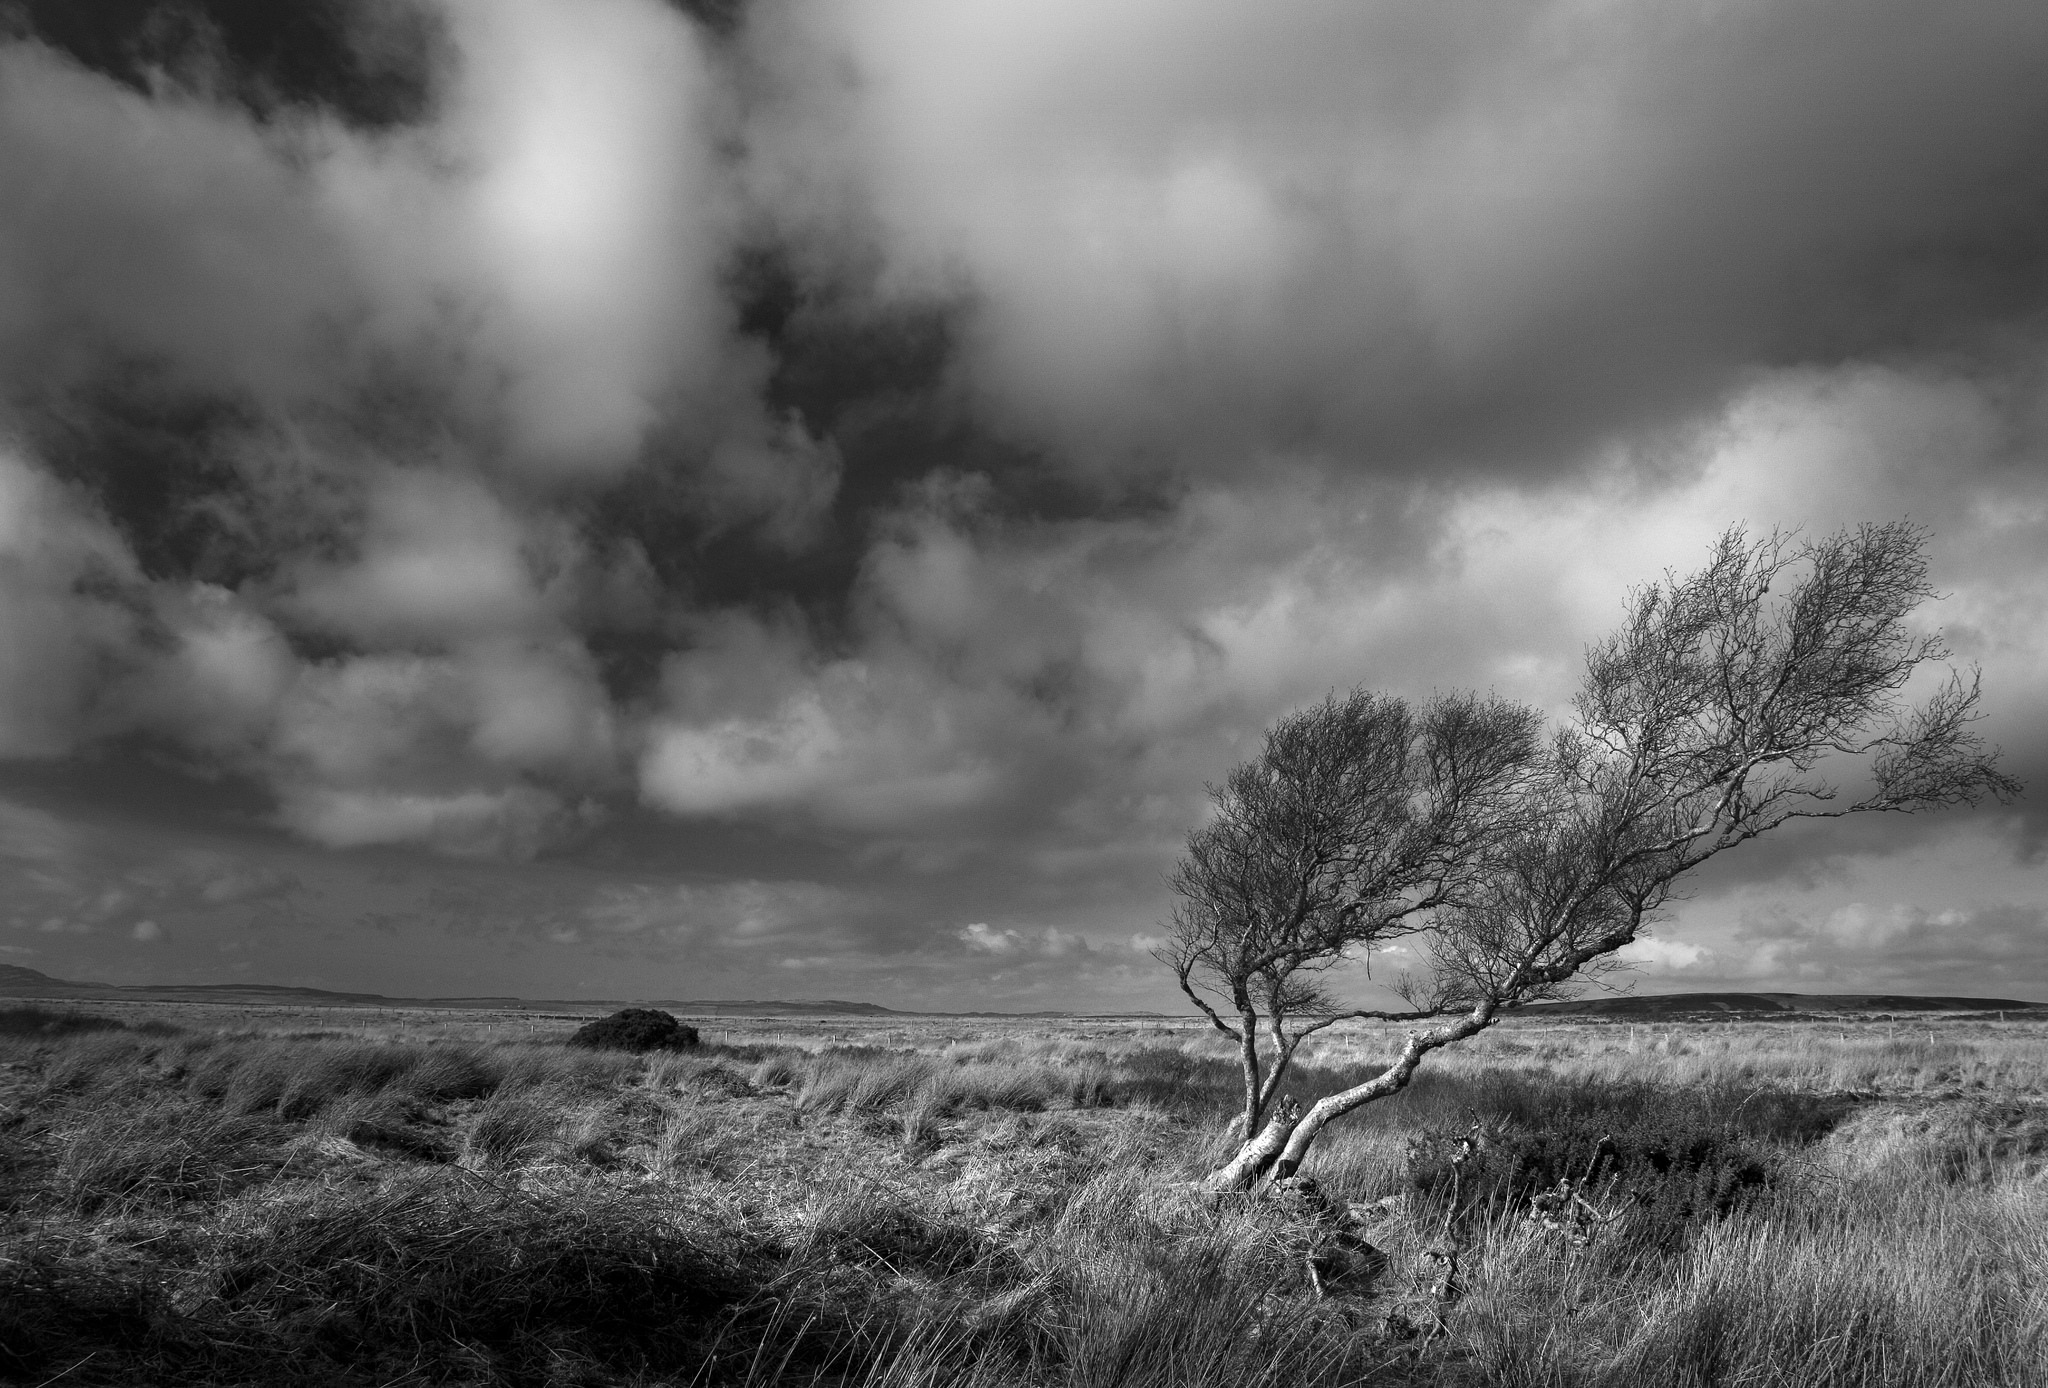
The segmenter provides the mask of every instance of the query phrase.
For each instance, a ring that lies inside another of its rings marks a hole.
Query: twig
[[[80,1360],[39,1384],[36,1388],[46,1388],[64,1378],[89,1361],[97,1355],[98,1351],[93,1351]]]

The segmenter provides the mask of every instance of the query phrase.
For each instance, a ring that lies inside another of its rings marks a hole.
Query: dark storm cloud
[[[447,35],[434,9],[415,0],[303,0],[282,4],[262,0],[13,0],[0,7],[0,22],[145,95],[168,83],[183,85],[235,102],[259,117],[275,117],[310,108],[331,111],[353,124],[375,129],[418,122],[431,112],[439,70],[449,59]]]
[[[1232,463],[1275,450],[1336,451],[1350,464],[1407,471],[1469,462],[1568,464],[1587,443],[1687,418],[1763,367],[1976,346],[1986,326],[2028,323],[2042,308],[2048,178],[2034,152],[2048,133],[2048,100],[2038,79],[2048,24],[2037,6],[1731,5],[1702,12],[1650,6],[1396,6],[1314,3],[1256,9],[1217,3],[1005,6],[872,2],[765,5],[755,26],[770,54],[800,76],[760,121],[768,196],[815,220],[829,243],[866,230],[905,279],[966,283],[977,296],[976,377],[1017,428],[1089,459]]]
[[[504,920],[504,938],[627,961],[682,948],[722,977],[991,978],[1020,998],[1132,987],[1172,853],[1217,778],[1284,709],[1361,681],[1410,694],[1474,685],[1561,708],[1582,646],[1613,621],[1627,586],[1695,560],[1725,523],[1832,526],[1910,513],[1936,531],[1937,620],[1986,672],[1990,726],[2025,772],[2048,744],[2048,500],[2043,318],[2048,292],[2048,16],[2034,5],[1597,5],[1120,3],[445,0],[275,7],[114,0],[9,7],[1,69],[0,339],[0,754],[66,765],[116,746],[255,800],[254,814],[321,846],[589,865],[613,881],[554,878],[532,903],[451,863],[465,920]],[[1722,884],[1852,880],[1868,860],[1930,841],[1915,822],[1753,860]],[[173,942],[190,926],[170,907],[147,918]]]

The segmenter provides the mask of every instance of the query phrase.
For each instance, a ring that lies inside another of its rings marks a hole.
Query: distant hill
[[[1518,1015],[1581,1016],[1645,1019],[1724,1015],[1773,1016],[1804,1014],[2021,1011],[2031,1009],[2048,1010],[2048,1004],[2013,999],[1859,994],[1697,993],[1607,997],[1537,1004],[1521,1009]]]
[[[0,998],[35,1000],[80,1000],[213,1003],[226,1005],[358,1008],[428,1008],[596,1014],[627,1005],[652,1006],[694,1017],[961,1017],[1060,1018],[1084,1015],[1061,1011],[1017,1012],[918,1012],[893,1009],[874,1003],[841,1000],[531,999],[510,996],[402,997],[267,984],[113,985],[57,979],[23,966],[0,964]],[[1606,997],[1530,1005],[1513,1015],[1632,1020],[1722,1016],[1777,1017],[1811,1014],[1938,1012],[2048,1011],[2048,1004],[2013,999],[1855,994],[1771,993],[1699,993]],[[1111,1015],[1137,1019],[1161,1017],[1159,1013],[1135,1011]]]
[[[1063,1012],[1003,1013],[996,1012],[922,1013],[902,1011],[871,1003],[836,1000],[689,1000],[671,999],[569,1000],[529,999],[507,996],[414,998],[265,984],[112,985],[53,978],[29,967],[0,964],[0,997],[15,999],[192,1002],[253,1006],[294,1006],[356,1008],[425,1008],[600,1012],[632,1002],[696,1016],[846,1016],[850,1017],[983,1016],[1058,1017],[1075,1015]]]

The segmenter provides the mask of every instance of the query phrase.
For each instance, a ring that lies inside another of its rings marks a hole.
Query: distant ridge
[[[0,964],[0,997],[16,999],[187,1002],[251,1005],[290,1005],[343,1008],[432,1008],[573,1012],[604,1011],[630,1002],[698,1016],[812,1016],[887,1017],[945,1016],[1062,1017],[1079,1015],[1067,1012],[910,1012],[871,1003],[836,1000],[685,1000],[673,999],[555,1000],[499,996],[414,998],[265,984],[113,985],[57,979],[25,966]],[[1153,1016],[1160,1014],[1135,1012],[1114,1015]]]
[[[222,1005],[357,1008],[432,1008],[593,1014],[626,1005],[652,1006],[696,1017],[959,1017],[1058,1018],[1088,1016],[1155,1018],[1176,1015],[1139,1010],[1094,1015],[1060,1011],[1009,1012],[982,1010],[951,1012],[901,1010],[867,1002],[841,1000],[615,999],[530,999],[513,996],[408,997],[270,984],[115,985],[57,979],[25,966],[0,964],[0,998],[31,1000],[76,1000],[213,1003]],[[1727,1016],[1787,1017],[1805,1014],[1940,1012],[2048,1011],[2048,1003],[2012,999],[1904,995],[1761,993],[1693,993],[1593,998],[1531,1005],[1511,1015],[1632,1019]]]
[[[1971,1012],[2048,1009],[2048,1004],[2012,999],[1878,994],[1694,993],[1638,996],[1634,995],[1534,1004],[1520,1010],[1519,1015],[1586,1016],[1635,1018],[1741,1014],[1763,1016],[1818,1013]]]

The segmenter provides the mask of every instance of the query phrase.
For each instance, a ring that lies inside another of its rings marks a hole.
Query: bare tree
[[[1238,1045],[1244,1084],[1238,1132],[1254,1133],[1304,1038],[1353,1013],[1335,1006],[1320,976],[1346,958],[1395,939],[1459,896],[1488,852],[1511,836],[1526,780],[1539,757],[1537,713],[1503,701],[1466,696],[1437,698],[1417,712],[1397,698],[1360,691],[1286,717],[1267,734],[1261,753],[1211,790],[1216,814],[1193,834],[1170,884],[1179,896],[1168,943],[1160,952],[1195,1005]]]
[[[1682,876],[1714,856],[1794,821],[2005,800],[2020,790],[1977,734],[1979,679],[1951,669],[1915,704],[1905,698],[1907,684],[1949,658],[1938,635],[1914,633],[1906,618],[1934,592],[1926,574],[1924,530],[1903,522],[1859,527],[1815,542],[1777,533],[1757,540],[1732,527],[1698,573],[1649,585],[1631,596],[1621,628],[1591,648],[1570,724],[1552,736],[1535,774],[1512,780],[1517,807],[1499,814],[1507,832],[1485,841],[1454,883],[1402,918],[1429,966],[1402,989],[1416,1027],[1386,1070],[1297,1114],[1266,1097],[1267,1122],[1209,1182],[1216,1188],[1242,1188],[1266,1173],[1292,1175],[1329,1122],[1405,1088],[1426,1054],[1484,1031],[1505,1011],[1547,996],[1605,966],[1659,916]]]

